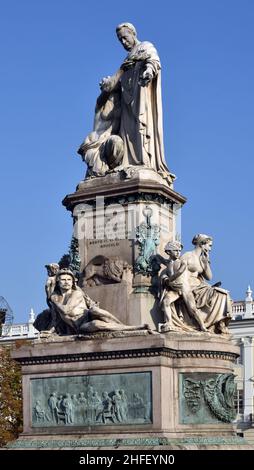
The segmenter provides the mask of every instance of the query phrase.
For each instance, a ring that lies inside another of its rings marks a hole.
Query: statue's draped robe
[[[222,321],[227,326],[232,317],[231,308],[232,303],[229,294],[226,290],[211,286],[205,282],[201,282],[200,286],[193,290],[196,306],[199,311],[200,316],[203,321],[206,328],[210,331],[216,330],[216,326]],[[193,323],[193,319],[187,309],[181,297],[172,307],[173,309],[173,314],[172,319],[174,325],[184,331],[188,331],[194,329],[199,329],[198,325]],[[180,312],[183,316],[183,321],[179,317]]]
[[[97,101],[93,132],[87,136],[79,151],[88,166],[88,176],[102,176],[109,171],[109,167],[105,159],[104,150],[107,140],[113,135],[117,135],[122,138],[124,149],[124,155],[120,165],[116,167],[114,172],[136,166],[143,166],[153,169],[164,177],[169,178],[169,173],[164,156],[163,133],[161,89],[161,65],[157,51],[150,42],[141,42],[136,45],[126,58],[121,66],[119,75],[113,76],[114,86],[111,92],[102,92]],[[152,80],[145,86],[141,86],[140,80],[147,67],[152,75]]]
[[[195,272],[188,271],[188,279],[189,287],[194,296],[196,307],[203,322],[207,330],[218,332],[217,329],[220,322],[223,322],[227,326],[232,317],[232,302],[227,290],[217,287],[212,286],[204,280],[202,269],[198,269],[198,276],[195,275]],[[165,288],[165,281],[167,278],[166,270],[161,272],[160,281],[160,302],[167,295],[167,291],[171,290],[179,292],[179,299],[172,303],[172,322],[175,327],[183,331],[200,330],[199,326],[192,316],[189,312],[181,296],[181,287],[180,277],[173,282],[171,288]],[[187,252],[180,258],[186,261],[193,252]]]
[[[110,169],[104,157],[104,147],[106,142],[110,137],[111,135],[118,134],[120,125],[120,94],[118,89],[110,93],[102,92],[97,100],[95,112],[93,131],[86,138],[79,151],[88,165],[88,176],[102,176]]]
[[[161,91],[161,69],[160,60],[156,50],[152,44],[148,42],[141,42],[135,46],[133,50],[127,56],[121,67],[123,73],[120,78],[121,98],[121,122],[119,134],[123,140],[125,148],[123,162],[123,167],[127,167],[131,165],[142,165],[151,168],[164,175],[169,173],[165,160],[164,154],[163,137],[162,112]],[[148,66],[153,75],[152,81],[146,86],[140,86],[139,81]]]

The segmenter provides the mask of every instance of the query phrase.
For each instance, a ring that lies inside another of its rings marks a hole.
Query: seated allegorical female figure
[[[179,298],[171,305],[172,313],[172,324],[177,328],[184,331],[199,330],[203,329],[200,325],[202,324],[208,332],[220,334],[227,333],[227,326],[232,316],[232,303],[228,291],[219,287],[218,284],[213,286],[208,283],[212,278],[209,256],[212,246],[212,237],[204,234],[199,234],[193,237],[192,243],[195,247],[194,250],[185,253],[181,256],[180,260],[186,267],[184,275],[190,292],[195,303],[192,302],[192,307],[195,306],[195,309],[198,314],[198,322],[193,313],[193,308],[190,309],[188,303],[181,293],[181,289],[179,287]],[[170,283],[168,283],[168,289],[171,290]],[[166,279],[164,281],[166,286]]]

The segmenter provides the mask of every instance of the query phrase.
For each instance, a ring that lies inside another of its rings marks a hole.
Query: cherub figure
[[[47,302],[50,307],[49,300],[54,291],[56,284],[56,275],[59,270],[59,264],[57,263],[52,263],[45,265],[45,266],[47,270],[48,277],[45,285],[45,289],[47,298]]]

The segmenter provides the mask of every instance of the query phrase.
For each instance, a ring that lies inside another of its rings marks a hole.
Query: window
[[[244,348],[243,344],[238,345],[240,346],[240,354],[236,361],[237,364],[239,365],[243,365],[244,363]]]
[[[242,390],[237,390],[235,395],[234,400],[235,408],[237,412],[237,414],[243,414],[244,410],[244,391]]]

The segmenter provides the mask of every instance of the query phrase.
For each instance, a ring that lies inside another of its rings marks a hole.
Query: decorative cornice
[[[106,202],[108,198],[110,204],[118,201],[121,199],[125,201],[122,204],[130,202],[147,201],[154,201],[162,203],[178,204],[182,205],[186,202],[186,198],[172,189],[152,182],[147,182],[141,184],[137,183],[131,184],[126,184],[115,188],[106,188],[103,186],[99,188],[86,190],[87,191],[78,191],[68,195],[63,199],[62,203],[68,210],[72,210],[75,205],[85,202],[93,204],[95,200],[96,196],[103,196]]]
[[[238,354],[230,352],[221,351],[197,350],[176,350],[163,347],[158,348],[149,348],[124,350],[108,351],[87,352],[68,354],[64,354],[27,357],[22,357],[14,358],[22,365],[49,364],[56,363],[81,362],[108,360],[131,359],[143,357],[165,357],[174,359],[189,358],[202,358],[228,360],[232,362],[236,361]]]

